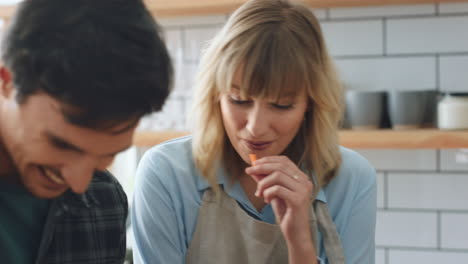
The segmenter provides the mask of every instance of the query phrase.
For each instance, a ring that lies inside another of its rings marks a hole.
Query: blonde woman
[[[194,97],[193,136],[176,139],[157,146],[146,153],[138,168],[132,214],[133,229],[135,237],[134,258],[136,263],[305,263],[356,264],[374,263],[374,238],[376,211],[376,186],[375,171],[366,160],[351,150],[339,147],[337,129],[343,109],[342,90],[326,48],[318,20],[306,7],[286,1],[272,0],[254,0],[248,2],[235,12],[204,53]],[[256,155],[257,161],[250,160],[250,154]]]

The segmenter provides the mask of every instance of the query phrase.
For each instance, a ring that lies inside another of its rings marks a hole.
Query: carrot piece
[[[256,154],[249,154],[249,157],[251,161],[251,162],[253,166],[255,162],[257,159],[257,158]]]

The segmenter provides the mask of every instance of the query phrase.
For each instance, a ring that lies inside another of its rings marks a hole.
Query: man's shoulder
[[[95,171],[93,177],[86,191],[81,194],[77,194],[69,190],[61,197],[57,198],[57,202],[60,204],[65,204],[69,207],[75,208],[78,210],[85,209],[85,211],[93,208],[99,210],[106,210],[112,208],[119,209],[122,213],[126,215],[128,210],[128,202],[126,194],[118,180],[108,171]]]
[[[128,207],[127,201],[127,197],[120,183],[110,172],[106,171],[96,171],[93,176],[93,178],[86,192],[87,195],[91,196],[91,199],[94,199],[100,206],[111,205],[122,204],[126,207]]]
[[[62,196],[56,199],[51,209],[55,216],[46,226],[54,227],[47,233],[51,238],[41,263],[74,263],[81,259],[80,263],[122,263],[125,254],[126,244],[125,236],[126,232],[126,223],[128,212],[128,205],[125,193],[116,178],[108,172],[96,172],[86,192],[82,194],[78,194],[68,191]]]
[[[116,177],[108,171],[95,171],[93,175],[93,177],[88,190],[89,191],[96,188],[115,189],[123,190],[122,189],[122,187]]]

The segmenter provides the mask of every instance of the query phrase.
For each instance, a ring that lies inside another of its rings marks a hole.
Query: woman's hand
[[[258,197],[263,197],[266,203],[271,203],[278,223],[288,245],[288,250],[299,252],[306,251],[315,253],[310,230],[309,219],[311,207],[311,196],[314,187],[308,176],[301,171],[290,159],[285,156],[269,156],[257,160],[252,167],[246,168],[246,173],[254,178],[257,183],[257,189],[255,195]]]

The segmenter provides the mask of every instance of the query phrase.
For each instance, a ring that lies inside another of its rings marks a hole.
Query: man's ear
[[[10,72],[6,67],[2,66],[0,66],[0,95],[3,97],[10,97],[13,92],[12,77]]]

